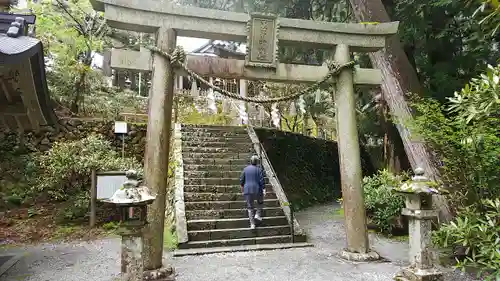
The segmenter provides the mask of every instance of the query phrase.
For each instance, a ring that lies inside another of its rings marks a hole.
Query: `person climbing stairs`
[[[179,245],[180,249],[222,247],[233,246],[287,243],[291,243],[291,226],[267,177],[263,177],[262,213],[255,214],[258,220],[263,214],[266,218],[255,228],[249,223],[246,198],[241,191],[240,178],[241,172],[249,163],[251,156],[256,154],[253,144],[245,127],[181,125],[184,199],[188,241]],[[295,242],[305,242],[305,235],[298,238]],[[255,218],[253,212],[251,218]]]

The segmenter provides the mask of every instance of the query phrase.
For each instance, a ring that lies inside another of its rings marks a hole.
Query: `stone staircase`
[[[180,129],[180,136],[182,141],[183,187],[184,214],[187,238],[185,242],[179,244],[179,249],[194,249],[224,247],[247,247],[268,244],[292,243],[291,226],[270,183],[266,177],[266,190],[263,214],[265,218],[261,225],[255,230],[250,229],[245,203],[239,183],[239,178],[242,170],[248,163],[251,155],[256,154],[251,140],[245,127],[234,127],[187,125],[182,125]],[[305,242],[305,235],[297,235],[294,242]]]

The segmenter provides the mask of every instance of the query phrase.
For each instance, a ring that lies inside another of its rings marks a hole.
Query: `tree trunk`
[[[423,94],[423,89],[419,81],[415,70],[410,63],[404,51],[398,35],[391,38],[388,38],[386,48],[378,52],[369,54],[373,67],[381,70],[383,75],[383,81],[381,87],[384,99],[388,104],[391,114],[395,117],[396,125],[404,145],[405,150],[411,165],[413,169],[420,167],[424,169],[428,177],[434,180],[440,179],[439,171],[432,161],[432,157],[422,141],[417,140],[411,136],[411,132],[402,123],[412,119],[412,113],[410,108],[405,99],[406,94],[410,93]],[[350,0],[350,2],[357,20],[364,22],[389,22],[390,19],[381,0]],[[445,199],[440,195],[435,201],[435,205],[440,211],[439,217],[441,221],[447,221],[451,219],[451,215]]]
[[[76,83],[75,88],[75,95],[70,107],[70,109],[74,114],[78,114],[79,112],[79,104],[82,97],[82,93],[85,89],[84,90],[85,86],[86,72],[84,69],[80,74],[79,78]]]

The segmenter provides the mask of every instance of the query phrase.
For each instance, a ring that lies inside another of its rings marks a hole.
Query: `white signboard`
[[[121,188],[122,184],[127,180],[124,171],[123,174],[118,173],[97,175],[97,199],[107,199],[112,197],[117,190]]]
[[[115,133],[118,134],[126,134],[127,132],[127,123],[125,122],[119,121],[115,121]]]

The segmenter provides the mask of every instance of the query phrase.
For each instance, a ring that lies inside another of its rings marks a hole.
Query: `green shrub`
[[[51,149],[45,153],[41,154],[36,158],[39,170],[33,192],[40,193],[47,193],[50,199],[61,200],[66,200],[73,195],[88,191],[91,173],[94,169],[103,171],[135,169],[142,175],[142,168],[136,159],[130,158],[121,158],[119,154],[114,150],[110,142],[105,140],[102,136],[95,135],[91,135],[83,139],[71,142],[67,142],[55,143]]]
[[[233,118],[227,114],[222,111],[222,106],[220,105],[217,106],[217,113],[201,113],[197,110],[193,104],[188,104],[180,113],[178,122],[188,124],[213,125],[230,125]]]
[[[498,117],[500,113],[500,102],[498,98],[500,94],[500,67],[493,68],[489,66],[486,74],[472,80],[461,92],[457,92],[448,105],[442,105],[435,101],[418,99],[413,103],[417,116],[409,125],[413,128],[413,132],[421,136],[436,154],[436,160],[440,163],[441,177],[443,183],[452,193],[450,206],[466,206],[478,203],[485,199],[491,199],[500,197],[500,190],[497,185],[500,180],[500,135],[498,131]]]
[[[110,222],[104,223],[102,226],[103,229],[107,231],[115,231],[120,227],[120,223],[119,222],[111,221]]]
[[[445,187],[452,191],[452,206],[459,206],[475,204],[483,199],[500,197],[500,190],[497,185],[500,180],[500,138],[497,127],[498,123],[491,120],[477,121],[472,125],[465,124],[462,120],[453,117],[448,117],[444,114],[446,107],[433,100],[421,100],[415,105],[418,115],[411,125],[419,135],[423,137],[436,154],[436,160],[440,163],[441,179]]]
[[[16,133],[0,133],[0,193],[5,200],[12,204],[19,205],[24,201],[30,183],[29,179],[33,176],[36,171],[36,164],[34,158],[33,148],[29,147],[29,142],[20,139]]]
[[[448,99],[450,102],[449,111],[458,115],[455,117],[460,121],[467,124],[472,123],[483,122],[493,117],[500,117],[500,66],[495,67],[488,65],[486,72],[478,77],[472,79],[470,83],[465,86],[460,92],[455,93],[453,98]]]
[[[90,200],[90,195],[86,192],[82,192],[75,195],[70,199],[68,200],[68,204],[63,208],[59,209],[56,215],[56,221],[59,223],[64,223],[82,219],[88,216]]]
[[[19,206],[22,204],[23,198],[21,196],[15,194],[7,196],[4,198],[6,202],[7,202],[14,205]]]
[[[372,223],[377,229],[379,231],[386,234],[392,234],[394,230],[404,228],[401,219],[401,211],[404,206],[404,196],[394,193],[393,188],[398,187],[406,177],[394,175],[386,170],[383,170],[370,177],[365,177],[363,180],[363,185],[367,215]]]
[[[440,229],[433,234],[434,243],[442,247],[455,249],[460,247],[465,249],[465,259],[461,260],[457,259],[458,262],[457,267],[463,269],[470,267],[481,269],[480,273],[485,273],[482,280],[498,280],[500,277],[500,198],[493,200],[484,200],[480,206],[485,209],[479,210],[475,207],[467,207],[459,211],[455,220],[446,225],[442,225]]]

